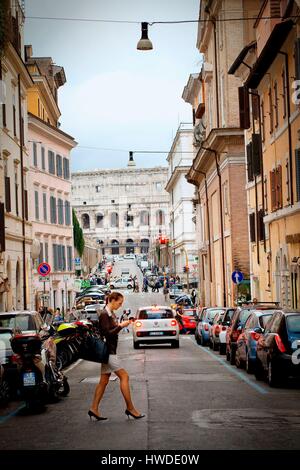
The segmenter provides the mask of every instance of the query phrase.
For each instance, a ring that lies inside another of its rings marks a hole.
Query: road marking
[[[78,359],[77,361],[66,369],[63,369],[63,372],[66,373],[70,371],[82,362],[82,359]]]
[[[245,376],[243,372],[236,370],[230,365],[225,362],[225,360],[218,357],[213,353],[205,348],[205,347],[196,345],[196,343],[191,339],[193,338],[188,337],[187,339],[191,341],[197,348],[199,348],[205,352],[216,360],[232,373],[239,377],[242,380],[257,391],[262,394],[265,395],[269,393],[266,389],[256,383],[255,383],[249,378]]]
[[[24,403],[21,405],[13,411],[8,414],[4,416],[0,417],[0,424],[3,424],[18,413],[20,411],[25,408],[25,403]]]

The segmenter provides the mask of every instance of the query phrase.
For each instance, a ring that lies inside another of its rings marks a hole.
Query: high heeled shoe
[[[105,417],[99,416],[94,413],[94,412],[90,410],[89,409],[88,414],[90,418],[91,421],[93,416],[97,421],[103,420],[107,420],[109,418]]]
[[[126,416],[127,414],[128,420],[130,416],[134,418],[135,419],[139,419],[145,417],[145,414],[135,415],[127,409],[125,411]]]

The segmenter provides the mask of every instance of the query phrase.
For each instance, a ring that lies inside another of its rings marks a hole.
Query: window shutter
[[[248,181],[253,181],[254,177],[253,178],[253,173],[252,154],[252,142],[250,142],[246,147],[247,163]]]
[[[29,219],[28,218],[28,191],[26,190],[24,190],[24,202],[25,214],[25,218],[28,222]]]
[[[263,219],[264,215],[262,208],[258,213],[257,215],[258,231],[258,237],[259,241],[261,241],[265,239],[265,227]]]
[[[260,119],[259,118],[259,96],[255,94],[252,94],[251,97],[252,110],[253,118],[256,120]]]
[[[239,109],[240,127],[243,129],[248,129],[250,126],[250,122],[249,101],[249,94],[248,89],[244,86],[238,88]]]
[[[44,256],[45,262],[48,262],[48,243],[45,243],[45,254]]]
[[[296,182],[296,189],[297,201],[299,201],[300,199],[300,149],[296,149],[295,152],[295,164]]]
[[[255,229],[255,213],[251,213],[250,215],[249,213],[249,222],[250,236],[250,240],[251,242],[255,242],[256,238]]]
[[[261,157],[260,159],[261,151],[261,138],[260,134],[252,134],[252,156],[253,174],[257,176],[261,174]]]
[[[270,185],[271,203],[271,210],[272,212],[276,210],[277,207],[276,202],[276,179],[275,170],[271,171],[270,172]]]
[[[39,220],[39,196],[38,191],[35,191],[35,219],[38,220]]]
[[[282,167],[280,164],[276,169],[276,204],[278,209],[282,208],[283,204],[282,189]]]
[[[37,146],[35,142],[33,144],[33,162],[35,167],[37,167]]]
[[[66,271],[66,253],[65,246],[62,246],[62,253],[63,267],[63,271]]]
[[[6,212],[11,212],[11,203],[10,186],[10,177],[5,176],[5,206]]]
[[[43,146],[41,149],[41,161],[42,169],[45,170],[45,149]]]
[[[6,106],[3,102],[2,107],[2,123],[4,128],[6,128],[7,124],[6,119]]]
[[[16,136],[17,135],[16,130],[16,109],[14,104],[13,106],[13,128],[14,136]]]
[[[47,219],[47,200],[46,193],[43,193],[43,212],[44,220],[46,223]]]

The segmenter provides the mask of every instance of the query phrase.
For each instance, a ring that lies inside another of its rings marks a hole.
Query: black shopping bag
[[[88,361],[107,364],[109,356],[107,345],[103,340],[98,337],[94,336],[88,336],[81,345],[79,353],[80,358]]]

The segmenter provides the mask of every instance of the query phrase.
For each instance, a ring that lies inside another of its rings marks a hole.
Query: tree
[[[74,209],[72,211],[73,225],[73,229],[74,245],[77,250],[80,257],[82,256],[84,249],[85,243],[82,229],[81,228]]]

